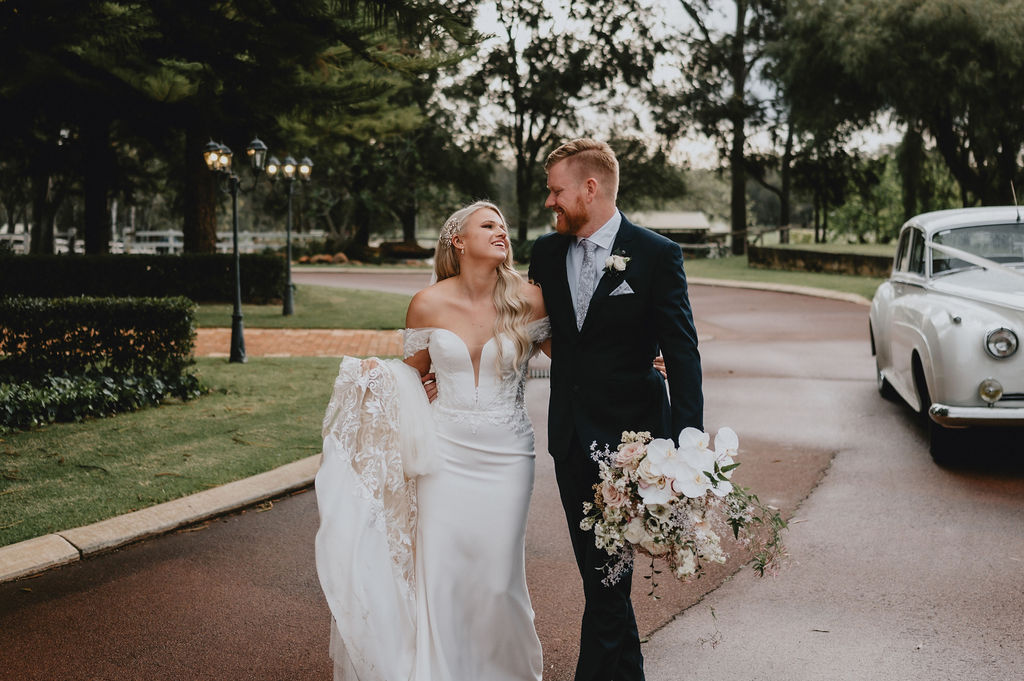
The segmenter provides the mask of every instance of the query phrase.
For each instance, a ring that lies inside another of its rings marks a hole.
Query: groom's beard
[[[572,211],[564,209],[560,212],[556,213],[556,231],[562,234],[566,234],[572,236],[576,235],[587,223],[590,218],[585,205],[581,199],[577,199],[576,205]]]

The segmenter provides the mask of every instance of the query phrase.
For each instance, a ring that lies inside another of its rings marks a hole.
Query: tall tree
[[[814,59],[791,60],[788,79],[797,83],[808,72],[830,74],[823,83],[826,87],[818,96],[796,100],[804,109],[824,100],[874,113],[890,113],[912,134],[919,133],[936,147],[962,191],[964,205],[997,203],[1011,201],[1010,183],[1019,177],[1018,160],[1024,147],[1024,128],[1020,127],[1018,112],[1024,109],[1024,57],[1019,38],[1024,28],[1024,4],[1018,1],[990,0],[865,0],[855,3],[821,3],[814,0],[790,0],[791,42],[804,52],[814,49]],[[912,196],[907,197],[908,206],[915,202]],[[914,165],[904,165],[909,173]]]
[[[721,158],[727,162],[730,174],[732,249],[733,254],[744,254],[747,225],[746,210],[747,152],[749,129],[763,120],[764,102],[751,86],[763,64],[766,48],[777,32],[784,5],[783,0],[733,0],[728,3],[731,23],[726,15],[718,13],[718,4],[712,0],[679,0],[680,6],[695,27],[691,33],[679,37],[684,58],[684,82],[678,90],[658,94],[655,101],[660,110],[659,130],[670,137],[677,137],[693,127],[717,143]]]
[[[462,119],[470,135],[490,140],[511,155],[515,171],[515,217],[517,242],[526,242],[531,219],[540,207],[539,195],[543,184],[542,162],[564,134],[582,134],[582,110],[596,108],[606,115],[617,106],[627,109],[627,102],[618,100],[612,88],[619,85],[637,90],[650,85],[649,78],[658,49],[645,25],[654,20],[648,8],[641,0],[563,0],[557,3],[540,0],[496,0],[498,32],[475,69],[448,92],[467,104]]]
[[[0,54],[5,65],[5,78],[0,84],[0,106],[25,112],[23,134],[37,131],[41,116],[56,121],[84,151],[78,173],[84,179],[87,250],[105,250],[109,224],[107,200],[118,172],[110,150],[128,135],[162,146],[176,140],[184,174],[185,243],[189,250],[208,251],[215,249],[215,183],[200,161],[202,148],[212,135],[228,131],[227,142],[239,153],[256,130],[283,137],[280,119],[332,115],[354,127],[363,119],[379,116],[379,109],[360,109],[389,89],[388,70],[422,68],[433,60],[417,59],[415,45],[399,45],[387,38],[413,31],[440,33],[465,31],[465,22],[438,0],[272,0],[256,3],[224,3],[217,0],[190,0],[184,8],[179,0],[85,0],[11,0],[0,4]]]

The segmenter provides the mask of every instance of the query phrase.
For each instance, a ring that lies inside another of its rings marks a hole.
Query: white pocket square
[[[634,293],[633,289],[629,286],[628,282],[624,281],[609,294],[610,296],[614,296],[630,294]]]

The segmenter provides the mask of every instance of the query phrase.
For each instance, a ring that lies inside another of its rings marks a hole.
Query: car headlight
[[[1000,328],[987,332],[985,346],[988,353],[993,357],[999,359],[1008,357],[1012,355],[1016,352],[1018,345],[1018,339],[1016,334],[1012,330],[1005,328]]]
[[[1001,398],[1003,394],[1003,387],[998,381],[992,378],[986,378],[980,383],[978,392],[981,399],[991,406]]]

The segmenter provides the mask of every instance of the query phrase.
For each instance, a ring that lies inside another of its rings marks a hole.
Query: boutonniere
[[[624,272],[632,258],[628,256],[621,250],[616,250],[611,255],[606,258],[605,263],[604,271],[610,274],[618,275]]]

